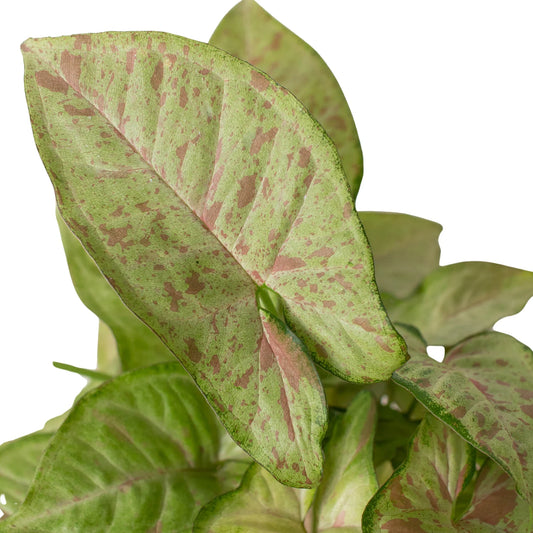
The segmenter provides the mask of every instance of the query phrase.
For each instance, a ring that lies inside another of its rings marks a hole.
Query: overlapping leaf
[[[5,504],[0,501],[0,510],[7,516],[13,514],[24,500],[40,459],[53,434],[42,432],[37,432],[0,445],[0,493],[5,499]]]
[[[531,501],[533,492],[533,390],[533,352],[515,339],[502,333],[488,332],[471,338],[455,347],[447,353],[444,363],[438,363],[428,357],[415,356],[392,376],[394,381],[407,388],[429,410],[456,431],[471,444],[494,459],[514,479],[518,491],[526,500]]]
[[[370,243],[374,257],[376,281],[381,292],[389,293],[398,298],[404,298],[413,292],[428,274],[439,267],[440,251],[438,238],[443,226],[434,222],[422,218],[400,213],[372,212],[358,212]]]
[[[341,158],[353,198],[357,196],[363,172],[363,159],[358,135],[351,112],[340,87],[332,72],[316,51],[300,38],[275,19],[253,0],[243,0],[232,9],[222,20],[211,38],[210,43],[254,65],[268,74],[279,83],[293,93],[322,125],[335,144]]]
[[[319,442],[324,431],[325,408],[319,380],[306,352],[336,373],[351,380],[365,382],[387,379],[405,358],[404,347],[379,304],[368,246],[355,211],[336,152],[323,130],[291,94],[251,66],[215,48],[178,37],[159,33],[112,33],[27,41],[23,46],[26,64],[26,88],[36,141],[55,188],[61,214],[127,306],[147,324],[180,359],[215,408],[233,437],[277,478],[297,486],[308,486],[319,480],[321,460]],[[264,284],[282,297],[282,317],[258,310],[254,294]],[[288,330],[283,321],[305,342],[305,348]]]
[[[221,496],[206,506],[195,521],[194,533],[216,533],[242,531],[249,533],[284,532],[348,533],[360,531],[362,512],[377,488],[372,459],[372,446],[375,427],[376,410],[371,395],[366,391],[356,397],[345,414],[336,419],[330,438],[325,447],[326,457],[322,482],[316,490],[293,489],[279,483],[256,463],[247,472],[240,487],[235,491]]]
[[[419,289],[410,297],[387,309],[394,320],[413,325],[419,330],[430,345],[453,345],[467,337],[491,328],[499,319],[519,312],[533,294],[533,273],[501,265],[483,262],[464,262],[441,267],[428,275]]]
[[[88,308],[96,314],[111,330],[116,341],[121,370],[125,371],[161,362],[175,360],[172,354],[155,333],[128,309],[102,274],[93,260],[67,226],[59,214],[58,222],[71,277],[75,288],[80,298]]]
[[[222,462],[219,453],[223,429],[192,381],[183,376],[179,363],[175,362],[140,369],[116,378],[81,398],[54,437],[46,451],[25,502],[16,514],[0,523],[0,531],[59,531],[80,532],[95,531],[144,533],[148,531],[169,532],[192,530],[192,522],[201,506],[214,497],[235,487],[248,464],[237,461]]]
[[[363,532],[368,533],[388,532],[393,533],[447,533],[454,531],[473,533],[494,533],[499,532],[528,533],[530,525],[529,507],[513,489],[513,482],[497,465],[489,460],[484,463],[480,472],[476,472],[476,451],[449,428],[429,415],[419,427],[406,461],[370,502],[363,515]],[[475,483],[473,498],[461,508],[459,503],[471,483]]]

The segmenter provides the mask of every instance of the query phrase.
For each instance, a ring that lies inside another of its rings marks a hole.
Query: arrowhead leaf
[[[438,345],[451,346],[470,336],[491,328],[501,318],[519,312],[533,294],[533,273],[501,265],[483,262],[465,262],[440,267],[427,276],[420,287],[413,295],[391,307],[387,307],[393,320],[415,326],[430,345]]]
[[[468,444],[449,428],[428,414],[417,431],[406,461],[372,499],[363,514],[363,532],[368,533],[388,532],[437,533],[447,533],[455,531],[465,533],[528,532],[529,507],[513,489],[511,480],[496,464],[489,460],[484,463],[480,472],[476,473],[476,453]],[[454,515],[455,507],[471,483],[475,483],[473,497],[465,512],[458,516]]]
[[[438,238],[443,226],[434,222],[414,216],[398,213],[374,212],[358,212],[371,246],[374,258],[376,279],[380,292],[388,293],[398,298],[404,298],[409,295],[419,286],[423,279],[439,266],[440,250]]]
[[[218,495],[234,488],[239,482],[248,462],[223,461],[219,454],[224,430],[192,381],[183,375],[179,363],[173,362],[144,368],[122,375],[81,397],[48,446],[26,499],[18,512],[0,523],[0,531],[59,531],[160,532],[191,531],[194,518],[202,505]]]
[[[243,0],[228,12],[211,37],[210,43],[252,64],[268,74],[297,97],[324,128],[335,144],[340,156],[353,197],[357,196],[363,173],[363,158],[359,139],[354,121],[347,102],[335,77],[318,53],[304,41],[275,19],[253,0]]]
[[[366,504],[377,489],[377,485],[372,460],[372,449],[376,418],[376,407],[369,392],[363,392],[356,397],[346,412],[335,420],[331,435],[325,446],[324,477],[316,490],[294,489],[281,484],[257,464],[251,465],[238,489],[217,498],[202,509],[194,524],[194,533],[221,533],[240,531],[251,533],[284,532],[291,533],[297,531],[304,533],[308,531],[344,533],[355,533],[361,531],[361,517]]]
[[[393,375],[393,380],[407,389],[431,412],[456,431],[472,445],[491,457],[510,475],[515,482],[519,493],[528,501],[532,501],[533,487],[533,393],[531,386],[533,382],[533,352],[527,347],[508,335],[495,332],[489,332],[471,338],[456,346],[448,352],[443,363],[438,363],[428,357],[414,356]]]
[[[379,303],[368,245],[352,203],[336,151],[322,129],[291,94],[251,66],[211,46],[162,33],[111,33],[31,40],[24,43],[27,95],[36,143],[54,186],[61,214],[125,304],[162,339],[192,375],[235,440],[280,480],[300,487],[315,484],[320,477],[320,442],[326,421],[324,399],[316,372],[306,353],[342,377],[361,382],[385,380],[405,359],[405,348]],[[282,299],[286,329],[257,306],[255,290],[264,284]]]

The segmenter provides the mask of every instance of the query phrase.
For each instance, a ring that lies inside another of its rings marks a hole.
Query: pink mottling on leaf
[[[213,203],[209,208],[205,209],[202,218],[204,222],[209,229],[213,229],[214,227],[222,206],[222,202],[218,201]]]
[[[203,354],[199,350],[193,338],[188,338],[184,340],[187,346],[186,354],[189,359],[195,363],[197,363],[203,358]]]
[[[151,78],[151,85],[155,92],[156,91],[158,90],[162,82],[163,76],[163,63],[164,62],[160,61],[156,64],[153,74]]]
[[[275,363],[275,357],[271,347],[265,335],[261,336],[259,356],[260,364],[260,368],[263,373],[270,369]]]
[[[269,87],[270,83],[264,75],[257,71],[253,70],[251,73],[251,85],[256,89],[261,92],[265,90]]]
[[[90,108],[86,108],[80,109],[75,107],[75,106],[69,104],[65,104],[64,107],[65,111],[71,116],[92,116],[96,115],[94,109]]]
[[[263,130],[260,126],[256,131],[256,135],[252,143],[250,150],[250,155],[258,154],[264,144],[272,141],[275,137],[278,132],[278,128],[274,127],[265,133],[263,133]]]
[[[334,528],[339,528],[343,527],[345,523],[345,520],[346,510],[344,509],[340,511],[340,512],[337,516],[333,525]]]
[[[217,354],[215,354],[211,359],[209,363],[213,370],[213,374],[215,374],[215,375],[220,373],[221,367],[219,359]]]
[[[118,217],[122,216],[125,205],[120,205],[109,215],[113,217]]]
[[[353,324],[356,325],[360,327],[364,330],[370,333],[372,333],[376,331],[376,330],[369,321],[368,319],[361,317],[357,318],[354,318],[352,321]]]
[[[354,206],[352,203],[348,202],[349,203],[346,203],[343,209],[343,215],[345,219],[349,219],[352,215],[354,211]]]
[[[180,91],[179,104],[181,108],[185,108],[188,102],[188,95],[185,87],[183,85],[180,89]]]
[[[327,258],[331,257],[334,253],[335,251],[331,248],[325,246],[313,252],[310,256],[311,257],[323,257]]]
[[[291,412],[286,392],[284,387],[281,387],[280,392],[280,396],[279,403],[282,409],[283,414],[285,422],[287,427],[289,440],[294,442],[295,438],[295,432],[291,414]]]
[[[238,181],[239,185],[239,189],[237,195],[238,204],[238,208],[241,209],[251,203],[255,196],[256,192],[256,182],[257,174],[253,174],[248,176],[245,176]]]
[[[181,300],[183,300],[183,294],[175,289],[171,282],[165,282],[164,287],[165,292],[171,297],[171,302],[170,307],[171,311],[176,312],[180,310],[178,305]]]
[[[329,309],[331,309],[335,307],[336,306],[336,302],[332,300],[323,300],[323,306]]]
[[[64,50],[61,55],[60,66],[64,76],[67,81],[76,91],[80,92],[80,87],[79,82],[81,74],[81,56],[71,54],[68,50]]]
[[[533,405],[521,405],[520,407],[521,411],[531,418],[533,418]]]
[[[205,284],[200,281],[198,272],[193,272],[189,277],[184,280],[188,286],[186,293],[194,295],[200,292],[205,288]]]
[[[426,529],[422,527],[422,523],[420,519],[416,518],[409,518],[405,520],[401,519],[394,519],[389,521],[382,526],[383,530],[389,531],[391,533],[429,533]]]
[[[468,521],[474,519],[478,519],[481,523],[485,523],[496,526],[507,516],[514,510],[516,506],[517,496],[516,491],[501,487],[487,495],[478,501],[474,501],[473,510],[466,515],[463,520]],[[498,484],[501,485],[507,481],[507,476],[504,473]]]
[[[108,236],[107,245],[111,247],[119,244],[123,250],[133,245],[135,243],[132,241],[125,241],[129,230],[133,228],[129,223],[127,226],[108,229],[107,228],[106,224],[101,224],[99,227],[103,234]]]
[[[299,151],[299,157],[298,166],[302,168],[304,168],[308,166],[310,161],[311,153],[311,149],[310,147],[308,148],[301,148]]]
[[[131,75],[133,73],[134,69],[137,52],[137,50],[136,49],[132,49],[127,52],[126,57],[126,72]]]
[[[92,48],[92,38],[90,34],[78,34],[80,35],[75,35],[74,49],[79,50],[83,49],[82,48],[84,44],[86,48],[89,52]]]
[[[50,90],[54,92],[60,92],[64,94],[67,94],[69,87],[67,83],[61,77],[52,75],[47,71],[42,70],[35,73],[36,83],[40,86]]]
[[[277,257],[273,267],[273,272],[288,271],[293,270],[299,268],[306,267],[306,262],[299,258],[294,258],[281,255]]]
[[[452,416],[456,417],[457,418],[463,418],[465,415],[467,411],[465,407],[463,406],[458,406],[451,412]]]
[[[245,389],[248,387],[250,378],[252,375],[254,371],[254,367],[250,366],[245,372],[245,373],[235,380],[234,384],[238,387]]]

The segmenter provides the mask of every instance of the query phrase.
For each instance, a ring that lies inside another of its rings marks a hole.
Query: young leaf
[[[429,414],[420,425],[405,463],[401,466],[370,502],[363,515],[363,532],[368,533],[388,532],[433,533],[448,533],[452,531],[486,533],[507,532],[528,533],[529,509],[527,503],[520,499],[512,487],[512,481],[499,467],[490,461],[486,462],[476,482],[473,500],[463,516],[454,515],[455,506],[462,493],[476,475],[475,451],[455,433]],[[487,513],[487,505],[490,501],[493,505]]]
[[[42,432],[37,432],[0,445],[0,493],[5,499],[5,504],[0,501],[0,510],[7,516],[15,513],[24,500],[39,461],[53,434]]]
[[[91,256],[87,253],[78,239],[72,232],[58,213],[57,219],[72,281],[81,300],[92,311],[111,329],[116,342],[122,370],[126,371],[136,368],[167,361],[176,361],[172,354],[152,330],[128,309],[102,274]]]
[[[125,374],[108,382],[79,400],[48,446],[27,497],[17,513],[0,523],[0,531],[57,531],[162,532],[189,531],[200,507],[214,497],[235,487],[248,464],[234,461],[221,463],[218,454],[223,429],[192,381],[183,376],[178,362],[155,365]]]
[[[268,74],[279,83],[293,93],[322,125],[335,144],[340,156],[354,200],[359,189],[363,173],[363,159],[358,135],[351,112],[340,87],[332,72],[316,51],[296,35],[275,19],[253,0],[243,0],[232,9],[222,20],[210,39],[210,43],[252,64]]]
[[[458,345],[448,352],[443,363],[438,363],[430,358],[414,357],[393,375],[393,380],[409,390],[426,408],[456,431],[472,445],[495,460],[515,481],[518,492],[528,501],[532,500],[533,482],[533,392],[530,387],[533,382],[533,352],[527,347],[508,335],[495,332],[489,332],[471,338]]]
[[[384,380],[405,360],[405,348],[379,303],[368,245],[351,201],[336,151],[324,132],[292,95],[249,65],[211,46],[162,33],[110,33],[26,41],[24,47],[27,95],[37,146],[54,185],[61,214],[127,306],[161,337],[194,378],[236,441],[279,479],[297,486],[309,486],[320,479],[320,439],[325,421],[325,407],[319,380],[301,345],[258,310],[255,291],[263,284],[280,296],[287,325],[303,342],[314,359],[348,380],[363,382]],[[276,454],[298,469],[280,467]]]
[[[310,531],[347,533],[360,531],[362,513],[367,502],[373,495],[377,487],[372,461],[372,445],[375,427],[376,410],[371,395],[366,391],[357,396],[344,415],[340,415],[335,421],[331,435],[325,446],[325,456],[324,475],[321,483],[315,491],[290,488],[277,482],[263,469],[256,464],[252,465],[237,490],[221,496],[203,508],[195,522],[194,533],[219,533],[232,531],[244,531],[252,533]]]
[[[491,328],[500,318],[516,313],[521,310],[533,294],[533,273],[501,265],[482,262],[466,262],[441,267],[428,275],[417,292],[407,299],[388,309],[394,321],[410,324],[418,328],[425,339],[431,345],[441,345],[450,346],[470,336]]]
[[[398,298],[404,298],[411,294],[420,284],[424,278],[439,266],[440,252],[438,238],[443,228],[440,224],[414,216],[398,213],[372,212],[358,212],[371,246],[374,258],[376,279],[380,292],[389,293]]]

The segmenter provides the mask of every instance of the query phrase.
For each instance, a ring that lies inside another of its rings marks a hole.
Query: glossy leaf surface
[[[376,279],[380,292],[388,293],[398,298],[404,298],[413,292],[424,279],[428,275],[439,266],[440,252],[438,238],[443,226],[439,224],[422,218],[400,213],[374,212],[358,212],[371,246],[374,258]]]
[[[235,491],[221,496],[206,506],[199,515],[195,523],[194,533],[217,533],[242,531],[259,533],[274,532],[331,532],[344,533],[360,531],[362,513],[366,504],[378,488],[372,462],[372,448],[376,415],[375,404],[367,391],[357,396],[344,415],[338,417],[325,448],[324,477],[316,490],[294,489],[278,483],[263,469],[256,465],[251,466],[240,487]]]
[[[340,87],[332,72],[316,51],[304,41],[279,22],[252,0],[244,0],[235,6],[223,19],[210,39],[210,43],[252,64],[268,74],[279,83],[293,93],[322,125],[335,144],[341,158],[353,198],[357,196],[363,173],[363,159],[358,135],[351,112]]]
[[[235,487],[248,464],[237,461],[220,461],[219,452],[223,429],[192,381],[183,376],[179,363],[168,363],[145,368],[120,376],[82,397],[73,408],[69,416],[53,438],[43,457],[37,474],[24,503],[17,513],[5,521],[0,522],[0,531],[54,531],[159,532],[192,531],[192,522],[201,506],[214,497]]]
[[[155,363],[175,360],[174,356],[153,331],[128,309],[103,275],[92,258],[85,250],[79,240],[69,229],[59,214],[58,221],[62,240],[72,280],[77,293],[85,305],[92,311],[110,328],[116,342],[121,370],[126,371],[136,368],[150,365]],[[108,339],[111,344],[106,350],[102,344],[99,355],[99,367],[112,365],[112,357],[109,353],[113,351],[112,341]]]
[[[416,293],[388,310],[394,321],[410,324],[419,329],[428,344],[450,346],[470,336],[491,328],[500,318],[518,313],[533,294],[533,273],[501,265],[483,262],[464,262],[441,267],[428,276]]]
[[[529,507],[513,489],[513,481],[495,464],[487,460],[476,480],[476,455],[474,449],[449,428],[429,415],[419,427],[406,461],[380,490],[368,505],[363,517],[363,532],[368,533],[447,533],[455,531],[462,532],[492,533],[501,532],[528,533]],[[464,512],[456,512],[456,505],[470,483],[475,483],[474,496]]]
[[[488,332],[471,338],[449,350],[443,363],[436,362],[428,357],[415,356],[393,375],[393,380],[408,389],[426,408],[456,431],[471,444],[495,460],[513,479],[520,494],[531,502],[533,487],[533,392],[531,385],[533,381],[533,352],[515,339],[502,333]]]
[[[0,510],[7,516],[16,512],[25,497],[40,459],[53,434],[42,432],[37,432],[0,445],[0,493],[5,499],[5,504],[0,501]]]
[[[27,41],[23,46],[26,65],[26,88],[36,141],[55,188],[61,214],[126,305],[150,327],[178,357],[205,394],[236,441],[279,479],[296,486],[308,486],[319,481],[321,465],[319,441],[324,432],[325,408],[321,386],[307,354],[346,379],[363,382],[387,379],[405,358],[404,347],[379,304],[368,245],[353,206],[336,151],[322,129],[291,94],[251,66],[215,48],[164,33],[109,33]],[[284,319],[303,344],[281,322],[258,310],[255,291],[264,284],[282,298]]]

